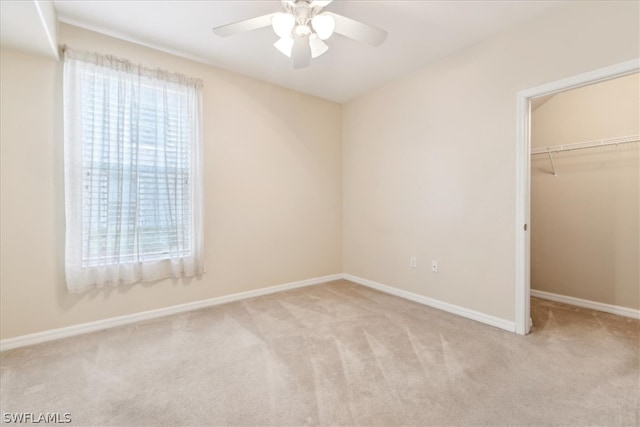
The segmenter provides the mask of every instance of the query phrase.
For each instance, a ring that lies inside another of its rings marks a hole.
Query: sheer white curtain
[[[66,237],[66,272],[67,286],[70,292],[81,292],[89,288],[157,280],[163,278],[199,275],[204,272],[201,148],[202,81],[159,70],[148,69],[114,57],[66,49],[64,53],[64,134]]]

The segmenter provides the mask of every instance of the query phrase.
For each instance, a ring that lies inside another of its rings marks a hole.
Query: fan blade
[[[265,15],[241,21],[217,27],[213,28],[213,32],[217,35],[223,37],[234,35],[238,33],[250,31],[273,25],[272,24],[272,19],[275,14],[271,14]]]
[[[387,32],[385,31],[361,22],[327,11],[324,13],[333,17],[335,21],[335,32],[357,41],[363,42],[375,46],[380,45],[387,38]]]
[[[293,67],[296,68],[304,68],[310,64],[311,56],[311,50],[308,36],[300,36],[296,34],[294,38],[294,42],[292,51]]]

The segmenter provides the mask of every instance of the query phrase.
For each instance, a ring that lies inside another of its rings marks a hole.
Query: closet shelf
[[[614,145],[618,145],[640,141],[640,135],[630,135],[628,136],[620,137],[589,141],[569,144],[550,146],[533,149],[531,151],[531,155],[542,154],[547,154],[552,168],[552,174],[555,178],[557,174],[553,160],[552,153],[582,149]]]
[[[555,153],[565,151],[598,147],[613,145],[617,145],[636,142],[640,141],[640,135],[631,135],[627,136],[605,139],[582,142],[569,144],[550,146],[532,149],[531,152],[532,155],[540,154]]]

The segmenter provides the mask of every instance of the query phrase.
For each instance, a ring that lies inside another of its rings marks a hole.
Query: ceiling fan
[[[280,39],[273,44],[281,52],[292,59],[294,68],[303,68],[309,65],[311,59],[320,56],[328,50],[328,46],[324,41],[331,37],[334,32],[357,41],[363,42],[375,46],[379,45],[387,38],[387,32],[377,28],[349,18],[327,11],[322,10],[333,0],[280,0],[285,12],[277,12],[213,28],[213,32],[217,35],[223,37],[271,26]]]

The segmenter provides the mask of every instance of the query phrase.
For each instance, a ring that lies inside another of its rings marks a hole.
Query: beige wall
[[[515,175],[516,95],[518,91],[636,58],[640,55],[639,2],[577,2],[556,14],[494,37],[384,86],[343,106],[343,263],[345,272],[511,321],[515,319],[515,214],[516,198]],[[430,273],[430,260],[440,261],[440,273]],[[418,268],[409,269],[410,256],[417,256]]]
[[[619,146],[564,152],[553,155],[557,176],[552,175],[547,155],[532,156],[531,205],[531,288],[548,292],[631,308],[640,309],[640,142]],[[640,134],[640,74],[628,76],[558,94],[532,112],[531,138],[533,147],[541,147]]]
[[[1,334],[2,339],[40,331],[332,274],[341,273],[341,107],[337,104],[243,77],[194,62],[62,24],[60,42],[74,48],[109,53],[154,67],[160,67],[204,80],[204,136],[206,273],[200,279],[188,281],[167,281],[101,290],[69,296],[64,285],[64,228],[61,95],[61,65],[53,60],[8,50],[1,51],[1,236],[0,294]]]

